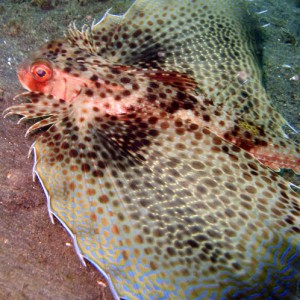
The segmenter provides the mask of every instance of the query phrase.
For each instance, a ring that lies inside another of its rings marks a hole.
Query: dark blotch
[[[89,164],[85,163],[84,162],[81,166],[82,173],[83,172],[89,172],[90,171],[90,167]]]
[[[92,90],[88,89],[85,94],[90,97],[94,95],[92,94],[94,94]]]
[[[196,241],[192,240],[188,240],[187,243],[187,245],[191,246],[193,248],[198,248],[199,246],[199,245]]]

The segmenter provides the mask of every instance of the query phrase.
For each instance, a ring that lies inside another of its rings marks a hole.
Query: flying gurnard
[[[296,283],[299,278],[300,216],[299,196],[291,189],[290,184],[274,172],[282,168],[290,168],[298,173],[300,169],[299,146],[286,138],[282,129],[286,121],[273,108],[262,85],[254,37],[257,26],[247,11],[246,1],[234,0],[136,0],[124,15],[118,16],[106,13],[102,19],[90,29],[85,26],[81,31],[71,25],[65,38],[46,43],[17,68],[19,79],[28,92],[18,96],[29,101],[6,109],[6,115],[18,114],[24,117],[20,120],[37,119],[26,133],[38,130],[39,134],[32,148],[34,155],[34,171],[41,183],[47,197],[48,209],[65,227],[71,235],[80,258],[90,260],[105,276],[115,298],[119,296],[131,299],[285,299],[296,293]]]

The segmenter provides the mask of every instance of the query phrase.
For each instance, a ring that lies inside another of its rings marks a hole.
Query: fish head
[[[45,95],[50,95],[57,99],[61,99],[69,103],[73,103],[74,101],[86,103],[90,101],[105,113],[112,114],[123,114],[134,105],[138,104],[138,100],[145,91],[147,87],[147,79],[140,79],[144,76],[134,68],[124,65],[115,65],[100,56],[84,51],[79,47],[67,39],[54,40],[43,45],[22,63],[18,67],[18,77],[23,87],[31,92],[38,92]]]
[[[17,74],[22,86],[26,89],[32,92],[39,92],[70,102],[74,100],[83,88],[87,86],[86,82],[82,79],[79,75],[80,67],[76,60],[76,55],[78,58],[78,54],[66,39],[60,39],[58,40],[48,42],[42,46],[23,62],[18,67]],[[79,71],[74,72],[75,68]]]

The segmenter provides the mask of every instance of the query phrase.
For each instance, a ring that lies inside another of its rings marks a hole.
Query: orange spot
[[[146,255],[148,255],[152,253],[152,252],[151,248],[145,248],[144,251]]]
[[[96,194],[96,191],[93,189],[87,189],[86,193],[88,194],[86,195],[92,196]]]
[[[114,214],[113,212],[109,211],[108,213],[111,218]]]
[[[82,181],[82,175],[80,174],[79,173],[76,177],[77,182],[78,181]]]
[[[76,184],[73,182],[72,181],[69,185],[69,189],[73,191],[76,189]]]
[[[146,258],[142,258],[142,262],[144,265],[148,265],[148,260]]]
[[[104,231],[103,234],[105,238],[108,238],[110,235],[111,234],[107,231]]]
[[[102,218],[102,223],[106,228],[109,224],[109,223],[107,219],[106,218]]]
[[[95,229],[94,230],[94,234],[100,234],[100,230],[97,228]]]
[[[141,235],[136,235],[138,236],[135,236],[134,240],[135,238],[135,242],[140,243],[140,244],[143,243],[143,239]]]
[[[167,129],[169,127],[169,123],[167,122],[162,122],[161,125],[160,125],[162,129]]]
[[[157,268],[156,262],[155,264],[152,260],[150,263],[150,266],[152,270],[156,270],[158,267]]]
[[[104,204],[108,203],[109,201],[108,197],[106,195],[102,195],[99,197],[99,201]]]
[[[135,248],[134,251],[134,255],[137,259],[140,255],[140,253],[139,249]]]
[[[99,214],[103,214],[104,210],[103,212],[103,208],[99,207],[98,206],[97,211]]]
[[[98,203],[95,201],[91,201],[90,204],[92,206],[97,206]]]
[[[97,221],[97,217],[95,213],[91,213],[90,218],[93,222],[96,222]]]
[[[129,232],[130,234],[130,229],[128,225],[124,225],[123,228],[124,232],[128,234]]]
[[[93,178],[91,178],[87,180],[88,183],[93,185],[94,183],[95,185],[95,179]]]
[[[194,136],[196,140],[201,140],[202,138],[202,134],[199,132],[195,132]]]
[[[117,234],[118,236],[119,232],[120,234],[119,229],[117,225],[113,225],[112,228],[112,232],[113,234]]]
[[[131,247],[132,243],[130,239],[126,239],[125,242],[125,244],[129,247]]]
[[[176,133],[179,135],[184,135],[185,131],[185,129],[183,128],[176,128]]]
[[[128,260],[128,251],[127,250],[123,250],[122,253],[124,259],[127,260]]]
[[[74,172],[77,171],[78,171],[78,166],[76,165],[72,165],[70,168],[70,170]]]

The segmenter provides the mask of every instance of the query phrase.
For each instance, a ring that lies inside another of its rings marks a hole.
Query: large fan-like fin
[[[123,16],[115,16],[108,13],[90,30],[81,32],[71,27],[69,37],[72,42],[84,49],[91,50],[114,65],[128,65],[140,68],[160,69],[166,72],[177,72],[186,74],[196,82],[197,92],[202,95],[201,99],[209,100],[215,106],[221,106],[223,111],[230,117],[229,124],[224,123],[223,118],[217,115],[210,116],[216,121],[206,125],[215,133],[229,127],[233,123],[232,131],[237,131],[233,128],[240,127],[241,121],[245,124],[250,122],[254,128],[263,128],[269,148],[257,143],[252,152],[262,162],[274,169],[283,168],[290,168],[299,173],[300,167],[300,147],[291,141],[287,141],[281,127],[286,124],[282,116],[272,108],[261,82],[261,76],[255,51],[256,45],[252,34],[258,31],[255,21],[245,8],[245,1],[217,0],[213,1],[169,0],[148,1],[144,0],[137,0]],[[240,146],[245,144],[238,142],[245,137],[241,136],[238,140],[231,138],[231,142],[236,140]],[[270,150],[278,148],[274,153]]]
[[[66,39],[50,42],[34,54],[21,68],[19,75],[24,86],[38,88],[46,94],[32,92],[23,96],[32,102],[10,107],[6,114],[20,114],[25,119],[43,118],[29,128],[28,132],[47,126],[51,127],[39,136],[33,146],[35,157],[34,171],[38,176],[47,195],[49,211],[61,221],[73,237],[76,249],[81,259],[86,258],[106,274],[109,284],[113,284],[114,296],[125,296],[131,299],[245,299],[286,298],[295,293],[296,282],[300,277],[299,271],[300,231],[299,224],[300,208],[299,197],[284,180],[254,158],[271,167],[290,167],[297,171],[299,166],[299,148],[290,142],[285,142],[281,128],[285,121],[271,106],[260,80],[260,73],[252,41],[249,34],[255,27],[245,9],[244,1],[220,0],[137,0],[123,17],[107,14],[92,29],[79,31],[73,25]],[[54,72],[47,82],[31,85],[31,65],[37,61]],[[280,159],[272,165],[268,155]]]
[[[36,159],[35,169],[49,198],[50,212],[59,218],[74,237],[79,253],[104,271],[112,281],[119,295],[134,299],[202,299],[248,298],[259,299],[273,295],[282,299],[294,290],[299,275],[299,198],[282,178],[260,164],[243,150],[218,137],[207,129],[168,113],[149,107],[120,116],[103,114],[93,102],[89,103],[78,98],[71,105],[52,98],[52,108],[48,104],[47,96],[40,95],[25,110],[24,105],[12,108],[14,114],[31,115],[36,106],[38,112],[44,107],[44,114],[57,115],[57,122],[37,139],[34,148]],[[91,104],[89,112],[82,109]],[[63,113],[58,113],[64,106]]]

